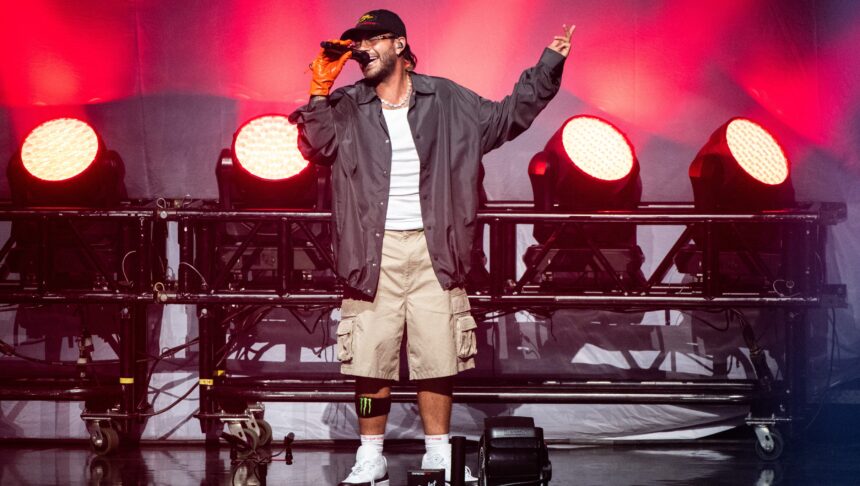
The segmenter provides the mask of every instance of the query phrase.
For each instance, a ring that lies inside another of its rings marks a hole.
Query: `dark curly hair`
[[[405,48],[400,53],[407,65],[406,67],[407,71],[414,71],[418,61],[417,56],[413,53],[411,49],[411,45],[407,43]]]

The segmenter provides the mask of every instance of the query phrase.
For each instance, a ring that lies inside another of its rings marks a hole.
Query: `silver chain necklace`
[[[396,104],[388,102],[383,99],[379,97],[381,103],[385,106],[391,109],[397,109],[401,108],[405,106],[409,100],[411,93],[412,89],[411,78],[407,76],[407,89],[404,95]]]

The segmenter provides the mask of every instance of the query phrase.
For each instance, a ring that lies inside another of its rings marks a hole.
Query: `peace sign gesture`
[[[568,26],[563,23],[563,35],[556,36],[548,47],[565,57],[569,54],[571,45],[570,42],[571,36],[575,28],[575,25]]]

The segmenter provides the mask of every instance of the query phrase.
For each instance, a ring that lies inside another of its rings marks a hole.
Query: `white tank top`
[[[389,133],[392,152],[392,161],[388,204],[385,229],[390,230],[410,230],[423,228],[423,223],[419,195],[419,178],[420,164],[418,154],[407,118],[408,108],[391,110],[382,109]]]

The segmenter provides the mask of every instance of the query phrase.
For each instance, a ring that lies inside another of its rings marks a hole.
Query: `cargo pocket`
[[[457,354],[459,359],[464,360],[474,357],[477,353],[477,337],[475,333],[477,326],[475,319],[467,313],[456,317],[456,336]]]
[[[463,288],[450,289],[451,308],[455,324],[455,340],[458,359],[464,361],[474,357],[477,353],[477,339],[476,332],[477,324],[470,312],[470,306],[467,293]]]
[[[353,345],[354,327],[356,318],[354,315],[349,317],[343,317],[338,326],[336,331],[337,337],[337,357],[340,362],[345,363],[351,362],[353,358]]]

